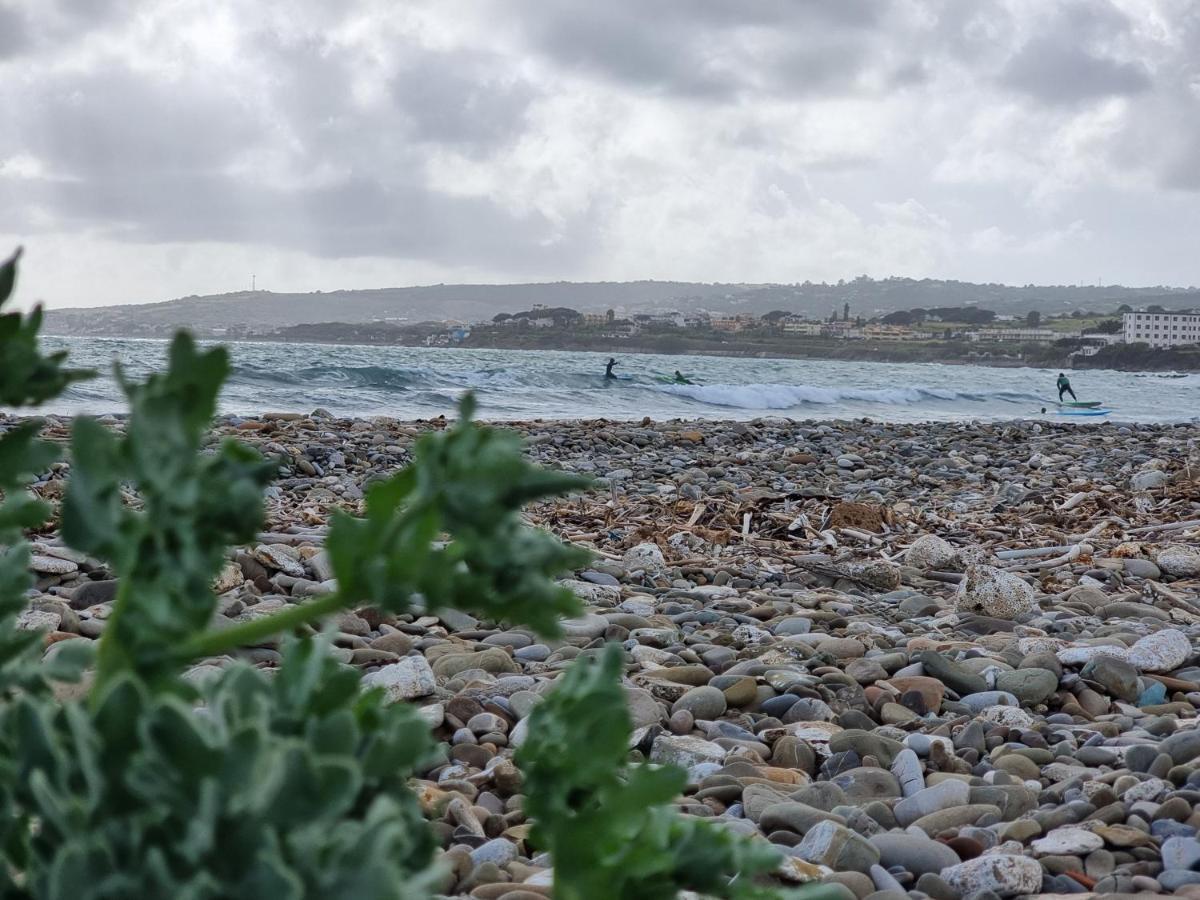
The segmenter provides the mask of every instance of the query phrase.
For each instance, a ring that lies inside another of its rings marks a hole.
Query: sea
[[[480,417],[495,420],[558,419],[750,419],[767,416],[801,419],[870,419],[887,421],[1044,419],[1058,421],[1186,422],[1200,417],[1200,375],[1084,370],[1068,373],[1079,399],[1101,401],[1111,412],[1105,417],[1062,417],[1056,405],[1056,370],[959,365],[631,354],[615,354],[617,380],[603,378],[607,354],[586,352],[455,349],[246,342],[229,344],[233,370],[221,396],[221,412],[246,415],[267,412],[310,412],[320,407],[338,416],[388,416],[403,419],[426,419],[453,414],[458,401],[467,391],[476,393]],[[74,386],[44,410],[57,413],[121,413],[126,407],[112,365],[118,361],[129,378],[140,379],[165,365],[167,342],[159,340],[45,337],[45,349],[66,349],[72,365],[99,370],[97,378]],[[693,384],[669,383],[677,369]]]

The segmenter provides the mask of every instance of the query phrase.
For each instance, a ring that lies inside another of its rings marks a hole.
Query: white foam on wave
[[[821,387],[812,385],[769,384],[662,385],[659,390],[711,405],[748,409],[785,409],[808,404],[830,405],[851,401],[896,405],[911,404],[931,400],[977,399],[949,389],[920,387],[874,389]]]

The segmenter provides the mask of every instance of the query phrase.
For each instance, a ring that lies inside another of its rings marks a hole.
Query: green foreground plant
[[[44,654],[42,634],[18,627],[32,582],[23,531],[43,524],[50,512],[25,486],[58,457],[56,447],[36,437],[41,423],[25,420],[0,437],[0,898],[413,898],[430,896],[439,880],[434,839],[406,782],[438,757],[428,728],[413,708],[360,688],[358,672],[334,661],[324,640],[303,635],[285,640],[282,665],[272,678],[243,664],[188,672],[194,661],[300,631],[336,611],[372,606],[397,614],[451,607],[557,634],[559,618],[578,612],[578,600],[550,577],[585,563],[588,555],[522,523],[520,509],[529,501],[584,486],[580,478],[530,466],[515,434],[472,425],[469,399],[455,428],[419,439],[411,467],[368,488],[365,519],[335,515],[326,542],[338,591],[251,622],[213,630],[217,601],[210,587],[230,545],[252,540],[262,522],[262,493],[277,465],[233,440],[205,449],[204,441],[229,364],[224,348],[201,350],[183,333],[171,344],[168,369],[137,384],[116,373],[131,407],[123,435],[83,417],[73,427],[71,477],[62,510],[61,534],[69,546],[109,562],[121,582],[94,659],[89,640],[62,640]],[[669,804],[685,783],[678,769],[626,765],[630,725],[619,683],[622,653],[612,647],[599,666],[575,666],[534,714],[530,739],[519,758],[528,773],[536,845],[552,852],[559,898],[650,898],[692,887],[714,896],[749,896],[748,875],[778,862],[770,848],[676,814]],[[44,403],[87,373],[64,368],[65,355],[39,353],[40,312],[0,315],[0,406]],[[0,267],[0,305],[8,298],[16,277],[16,256]],[[53,684],[83,678],[77,698],[58,700]]]
[[[555,863],[555,900],[597,900],[608,897],[648,900],[673,896],[681,888],[724,897],[766,897],[774,894],[755,886],[750,879],[756,873],[776,868],[780,855],[766,842],[749,841],[697,819],[680,817],[668,804],[686,787],[686,773],[676,767],[627,764],[632,726],[619,680],[623,657],[619,646],[608,645],[599,660],[575,663],[546,700],[532,711],[528,739],[517,754],[517,763],[525,774],[526,808],[535,822],[534,840],[550,849]]]

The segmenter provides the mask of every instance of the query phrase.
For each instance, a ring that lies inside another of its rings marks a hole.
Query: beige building
[[[709,321],[710,327],[714,330],[726,332],[740,332],[750,325],[758,323],[754,316],[738,315],[732,317],[712,316]]]
[[[801,320],[784,320],[781,324],[781,330],[786,333],[814,336],[818,336],[822,334],[823,325],[819,322],[813,322]]]

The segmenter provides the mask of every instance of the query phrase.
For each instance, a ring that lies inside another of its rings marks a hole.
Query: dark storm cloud
[[[52,6],[63,16],[81,24],[93,26],[117,20],[121,17],[135,11],[139,5],[139,0],[56,0],[44,0],[48,6]]]
[[[456,51],[430,51],[411,47],[398,56],[398,70],[389,85],[396,106],[408,121],[414,140],[486,149],[512,139],[524,131],[526,112],[539,92],[526,82],[507,73],[506,60],[487,53]]]
[[[1008,87],[1050,105],[1069,105],[1115,96],[1132,95],[1151,89],[1152,82],[1144,62],[1118,59],[1107,50],[1130,32],[1132,23],[1124,13],[1105,0],[1089,0],[1089,2],[1070,2],[1060,5],[1044,32],[1028,41],[1010,58],[1001,75],[1001,82]]]
[[[214,82],[188,66],[176,77],[152,77],[114,61],[94,72],[67,72],[43,78],[25,94],[21,120],[29,125],[25,135],[0,139],[0,157],[21,151],[40,161],[54,177],[0,182],[0,200],[6,201],[8,225],[33,223],[36,210],[54,210],[56,226],[90,231],[133,242],[241,241],[297,249],[322,257],[382,256],[452,263],[467,258],[520,270],[544,263],[547,256],[570,260],[581,251],[587,216],[565,228],[534,212],[512,213],[488,197],[450,195],[425,183],[428,155],[450,145],[479,155],[519,135],[534,89],[505,71],[505,60],[485,54],[435,53],[416,46],[398,47],[386,87],[392,102],[363,106],[353,98],[353,50],[316,36],[295,39],[264,31],[251,36],[270,76],[265,106],[244,85]],[[259,169],[261,152],[286,162],[287,172]]]
[[[602,4],[584,0],[539,0],[523,4],[526,12],[522,25],[533,49],[559,64],[639,89],[664,92],[691,99],[724,101],[750,90],[804,93],[821,89],[848,90],[869,56],[870,41],[892,14],[892,2],[796,0],[773,0],[744,4],[713,0],[664,0],[653,6],[653,16],[647,17],[647,6],[638,0],[614,0]]]
[[[229,163],[258,137],[257,113],[232,89],[213,84],[199,75],[184,79],[152,78],[118,63],[97,73],[63,75],[43,80],[28,98],[32,126],[26,136],[30,151],[62,177],[86,181],[125,177],[129,173],[179,175],[200,171],[214,171]]]
[[[467,256],[482,263],[512,262],[522,268],[550,252],[571,254],[572,248],[556,238],[555,229],[541,216],[515,217],[483,198],[450,196],[430,191],[420,184],[353,178],[322,186],[286,190],[251,184],[234,185],[217,175],[170,177],[134,175],[86,187],[70,182],[47,186],[45,196],[81,227],[108,229],[114,236],[146,243],[220,240],[296,248],[321,257],[383,256],[453,262]]]
[[[654,90],[663,89],[678,94],[697,98],[730,96],[740,84],[740,77],[719,55],[720,37],[715,35],[710,41],[696,43],[689,31],[677,32],[657,27],[639,27],[619,10],[596,4],[582,4],[573,10],[555,9],[541,21],[534,21],[535,39],[544,53],[569,68],[585,70],[636,88]]]
[[[1011,59],[1002,76],[1003,83],[1048,104],[1070,104],[1112,96],[1136,94],[1151,88],[1151,81],[1143,65],[1109,59],[1075,46],[1066,45],[1053,37],[1032,40]]]
[[[25,19],[20,10],[6,6],[0,3],[0,60],[17,55],[27,49],[29,42],[29,32]]]

